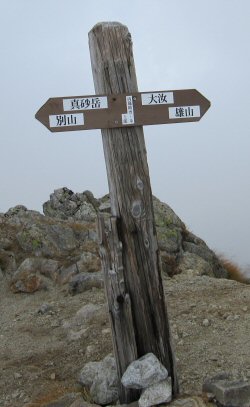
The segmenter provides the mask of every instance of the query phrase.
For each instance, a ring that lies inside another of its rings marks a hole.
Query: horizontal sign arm
[[[51,131],[54,132],[122,127],[187,122],[199,121],[210,107],[210,102],[200,93],[194,89],[186,90],[157,91],[125,94],[77,96],[50,98],[38,111],[35,117]]]

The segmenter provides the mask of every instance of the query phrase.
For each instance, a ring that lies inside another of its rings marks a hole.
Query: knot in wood
[[[140,201],[134,201],[132,205],[131,212],[133,217],[137,219],[141,217],[142,215],[142,202]]]
[[[143,190],[144,186],[143,182],[138,176],[137,181],[137,187],[141,192]]]
[[[123,295],[118,295],[116,299],[117,303],[120,304],[124,303],[124,299]]]

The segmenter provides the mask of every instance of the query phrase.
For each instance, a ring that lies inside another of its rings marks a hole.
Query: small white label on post
[[[133,100],[132,96],[126,96],[127,113],[126,114],[122,114],[122,124],[125,125],[130,124],[134,124],[134,115]]]
[[[156,93],[142,93],[141,95],[142,105],[151,105],[168,104],[172,104],[174,103],[174,99],[173,92],[160,92]]]
[[[63,99],[63,105],[64,111],[72,111],[100,109],[108,108],[108,102],[107,97],[88,97],[90,98],[85,98]]]
[[[169,107],[169,119],[182,119],[189,118],[200,117],[200,106],[179,106],[177,107]]]
[[[54,115],[50,115],[49,118],[50,127],[60,127],[73,126],[77,126],[84,125],[84,117],[83,113],[78,113],[74,114],[64,114]]]

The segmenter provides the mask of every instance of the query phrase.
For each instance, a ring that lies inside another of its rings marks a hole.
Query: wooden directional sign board
[[[210,102],[200,93],[194,89],[182,90],[159,91],[136,93],[108,95],[92,95],[50,98],[39,110],[36,114],[36,118],[52,132],[72,131],[77,130],[98,129],[159,124],[188,122],[199,121],[210,107]]]

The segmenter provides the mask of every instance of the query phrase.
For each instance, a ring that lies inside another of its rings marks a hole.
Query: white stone
[[[204,327],[208,327],[210,325],[210,321],[208,319],[204,319],[202,323],[202,324]]]
[[[168,374],[167,369],[164,367],[153,353],[148,353],[139,359],[131,363],[123,375],[121,381],[124,387],[128,388],[139,389],[147,388],[149,386],[155,383],[157,383],[167,378]]]
[[[140,407],[148,407],[159,404],[164,403],[170,402],[172,399],[172,393],[171,378],[168,378],[168,379],[152,385],[143,391],[138,403]]]

